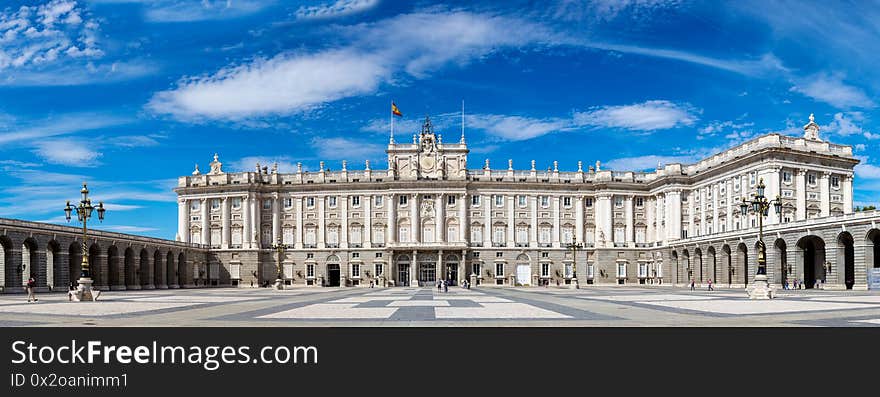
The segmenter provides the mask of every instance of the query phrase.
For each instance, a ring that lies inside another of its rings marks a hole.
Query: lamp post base
[[[766,275],[757,275],[755,278],[754,283],[750,284],[747,290],[750,299],[757,300],[768,300],[773,298],[775,294],[775,290],[768,281]]]
[[[275,282],[274,287],[275,290],[284,290],[284,284],[282,279],[281,278],[277,278]]]
[[[78,288],[75,290],[70,292],[72,301],[81,302],[89,302],[96,301],[100,295],[101,291],[92,291],[93,279],[85,277],[81,277],[78,281]]]

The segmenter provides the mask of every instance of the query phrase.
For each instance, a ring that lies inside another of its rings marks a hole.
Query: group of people
[[[438,279],[437,283],[437,287],[438,291],[448,292],[448,288],[451,281],[443,280]],[[469,289],[470,288],[470,284],[467,280],[463,280],[461,286],[461,287],[465,289]]]
[[[802,280],[795,278],[790,284],[788,279],[785,279],[783,283],[783,289],[786,290],[800,289],[804,289],[804,285]],[[819,283],[819,279],[815,282]]]
[[[714,291],[714,288],[712,279],[708,279],[707,282],[707,290],[710,291]],[[690,289],[691,291],[695,290],[695,280],[696,279],[692,278],[690,284]]]

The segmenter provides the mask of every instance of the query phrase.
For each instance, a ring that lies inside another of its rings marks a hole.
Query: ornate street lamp
[[[271,246],[277,251],[278,257],[276,267],[276,281],[274,286],[276,290],[283,290],[284,288],[283,278],[282,259],[283,254],[284,250],[291,248],[291,246],[283,243],[281,237],[278,237],[277,242]]]
[[[85,182],[83,182],[81,193],[81,200],[78,206],[72,206],[68,200],[64,209],[66,220],[70,223],[72,212],[76,212],[78,221],[82,223],[82,243],[81,247],[82,253],[81,273],[78,282],[78,288],[75,294],[77,301],[94,301],[97,297],[92,295],[91,288],[93,281],[90,276],[89,262],[87,240],[88,240],[87,231],[87,222],[91,217],[93,210],[97,210],[98,218],[102,223],[104,217],[105,209],[102,201],[96,206],[92,206],[91,201],[88,195],[89,191]]]
[[[740,207],[742,216],[748,215],[750,209],[757,216],[759,229],[758,244],[757,270],[754,284],[748,290],[750,299],[771,299],[773,295],[768,282],[766,272],[766,246],[763,240],[763,218],[769,214],[769,210],[772,205],[777,215],[781,214],[782,208],[782,202],[779,196],[772,200],[768,200],[765,196],[765,186],[762,177],[757,187],[757,192],[750,202],[743,197]]]
[[[579,287],[576,271],[577,262],[576,259],[577,251],[583,248],[583,244],[576,242],[575,238],[572,243],[567,244],[565,247],[572,250],[572,279],[570,285],[571,288],[578,289]]]

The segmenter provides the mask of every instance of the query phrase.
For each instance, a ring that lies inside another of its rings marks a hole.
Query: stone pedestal
[[[274,285],[274,289],[277,290],[284,290],[284,282],[281,278],[277,278]]]
[[[572,278],[569,285],[569,289],[579,289],[579,283],[577,278]]]
[[[72,300],[78,302],[92,302],[97,300],[100,295],[100,291],[95,291],[93,294],[92,287],[93,280],[90,278],[83,277],[78,280],[78,287],[74,292],[73,290]]]
[[[472,287],[477,285],[477,277],[475,274],[471,274],[470,276],[470,280],[469,282]]]
[[[749,284],[747,291],[749,295],[749,299],[760,300],[765,300],[772,299],[775,294],[775,289],[768,281],[766,275],[757,275],[753,283]]]

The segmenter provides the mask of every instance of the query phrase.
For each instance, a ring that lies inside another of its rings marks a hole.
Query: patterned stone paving
[[[40,302],[27,303],[24,295],[0,295],[0,327],[89,325],[106,326],[144,325],[149,326],[391,326],[684,326],[880,326],[880,291],[780,291],[779,298],[769,301],[751,301],[742,289],[722,289],[710,291],[668,287],[589,287],[575,290],[556,288],[507,288],[481,287],[468,290],[454,287],[445,292],[430,288],[295,288],[286,290],[226,288],[104,292],[98,302],[84,303],[68,302],[66,294],[39,294]]]

